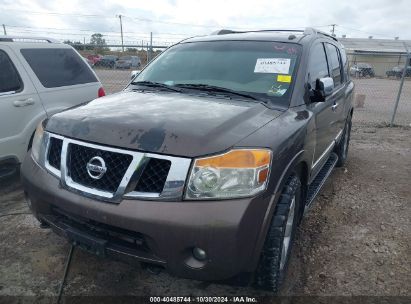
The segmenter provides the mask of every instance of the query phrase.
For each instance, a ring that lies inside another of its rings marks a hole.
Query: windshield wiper
[[[231,94],[244,97],[250,99],[251,99],[258,101],[263,102],[265,101],[261,100],[254,96],[250,94],[240,92],[226,88],[222,87],[204,84],[175,84],[174,86],[176,87],[192,89],[196,89],[205,91],[214,92],[218,92]]]
[[[149,81],[137,81],[135,82],[131,82],[132,85],[140,85],[150,87],[164,88],[169,90],[171,91],[180,92],[182,91],[178,89],[162,83]]]

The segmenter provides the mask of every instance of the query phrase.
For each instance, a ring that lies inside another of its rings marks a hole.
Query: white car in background
[[[97,76],[86,62],[71,46],[46,38],[1,36],[0,41],[0,178],[11,174],[16,170],[30,148],[34,132],[39,122],[52,115],[65,109],[82,104],[105,95],[104,90]]]

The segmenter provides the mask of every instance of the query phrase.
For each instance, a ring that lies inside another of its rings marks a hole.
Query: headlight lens
[[[35,132],[32,143],[32,147],[31,149],[33,158],[40,164],[42,147],[43,143],[44,131],[43,121],[38,124],[38,125]]]
[[[236,149],[224,154],[200,159],[196,159],[190,175],[185,199],[225,199],[252,196],[264,190],[267,186],[271,159],[271,151],[267,149]]]

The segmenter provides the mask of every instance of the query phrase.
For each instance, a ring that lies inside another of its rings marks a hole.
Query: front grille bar
[[[186,178],[191,164],[191,160],[186,158],[175,157],[149,153],[139,152],[123,149],[114,148],[96,144],[89,143],[65,137],[51,133],[45,132],[46,141],[47,145],[45,150],[46,156],[45,166],[48,171],[60,179],[62,187],[85,196],[96,198],[100,200],[118,203],[123,199],[164,200],[177,201],[182,199]],[[110,192],[88,187],[73,181],[69,174],[67,165],[68,151],[69,144],[74,144],[88,147],[100,150],[113,152],[132,156],[132,160],[125,173],[116,191]],[[148,159],[161,159],[170,161],[171,165],[162,191],[157,193],[135,191],[134,188],[129,186],[136,183],[136,179],[140,177]],[[51,165],[48,161],[47,157],[50,146],[50,138],[62,139],[61,159],[60,170]]]

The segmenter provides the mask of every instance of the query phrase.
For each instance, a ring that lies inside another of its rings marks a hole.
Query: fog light
[[[195,247],[192,252],[194,257],[198,260],[201,261],[203,261],[207,259],[207,255],[205,251],[203,249],[196,247]]]

